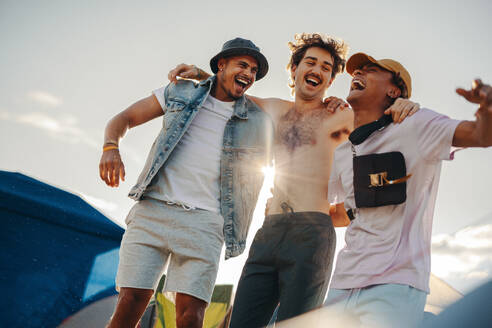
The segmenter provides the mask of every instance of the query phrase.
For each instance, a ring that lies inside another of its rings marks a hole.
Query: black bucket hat
[[[264,77],[267,74],[269,66],[266,57],[260,52],[260,48],[255,45],[252,41],[241,38],[240,37],[225,42],[222,48],[222,51],[215,56],[210,60],[210,66],[213,73],[217,73],[218,69],[218,62],[220,58],[224,58],[234,56],[248,55],[256,59],[258,63],[258,71],[256,75],[256,79],[257,81]]]

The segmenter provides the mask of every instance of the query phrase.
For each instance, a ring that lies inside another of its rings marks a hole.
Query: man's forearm
[[[477,135],[479,136],[480,140],[481,147],[488,147],[492,146],[492,103],[488,104],[481,105],[476,114],[477,119],[476,122]]]
[[[492,146],[492,105],[486,106],[481,106],[476,113],[477,121],[462,121],[457,127],[454,134],[452,145],[456,147],[488,147]]]
[[[157,99],[154,95],[142,99],[133,104],[129,107],[112,118],[108,123],[105,130],[104,141],[105,144],[111,144],[118,145],[120,139],[124,136],[128,129],[132,128],[149,121],[159,116],[163,115],[163,111]]]
[[[193,65],[196,70],[196,80],[201,81],[208,79],[211,75],[200,68],[194,65]]]
[[[104,145],[113,144],[118,146],[120,140],[126,133],[130,126],[129,120],[125,116],[125,112],[121,112],[110,120],[106,126],[105,130],[104,139]]]

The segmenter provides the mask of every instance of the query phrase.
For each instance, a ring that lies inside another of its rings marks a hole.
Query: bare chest
[[[298,114],[295,110],[291,110],[281,117],[278,123],[275,140],[277,145],[284,147],[291,153],[304,146],[314,146],[318,144],[323,133],[323,129],[324,123],[330,113],[325,110],[317,110],[307,113]]]

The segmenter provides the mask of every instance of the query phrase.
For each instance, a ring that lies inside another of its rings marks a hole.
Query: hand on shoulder
[[[325,109],[333,113],[334,113],[338,110],[342,111],[349,108],[349,104],[344,100],[340,98],[332,96],[331,96],[324,99],[323,102],[325,106]]]
[[[392,106],[389,107],[384,113],[384,114],[392,116],[393,122],[398,124],[404,121],[407,117],[411,116],[415,113],[420,109],[420,105],[408,99],[401,98],[397,98]]]

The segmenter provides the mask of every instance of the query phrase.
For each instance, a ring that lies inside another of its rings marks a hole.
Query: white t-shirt
[[[433,215],[438,187],[442,160],[452,159],[451,147],[455,130],[460,121],[454,120],[427,109],[422,109],[400,124],[391,124],[382,130],[375,132],[362,143],[355,146],[356,156],[363,155],[399,151],[404,155],[408,175],[413,174],[407,182],[407,200],[404,204],[359,209],[355,219],[348,226],[345,237],[346,245],[339,253],[331,287],[339,289],[360,288],[372,285],[390,283],[406,284],[429,293],[430,253]],[[356,208],[353,185],[353,157],[350,140],[336,148],[330,180],[328,196],[331,203],[345,203],[345,208]]]
[[[198,208],[220,213],[220,161],[223,142],[223,136],[225,125],[232,115],[234,102],[222,102],[209,95],[203,103],[188,129],[185,133],[167,161],[166,165],[161,168],[145,193],[146,197],[179,204],[192,208]],[[164,88],[160,88],[152,92],[165,111]]]

